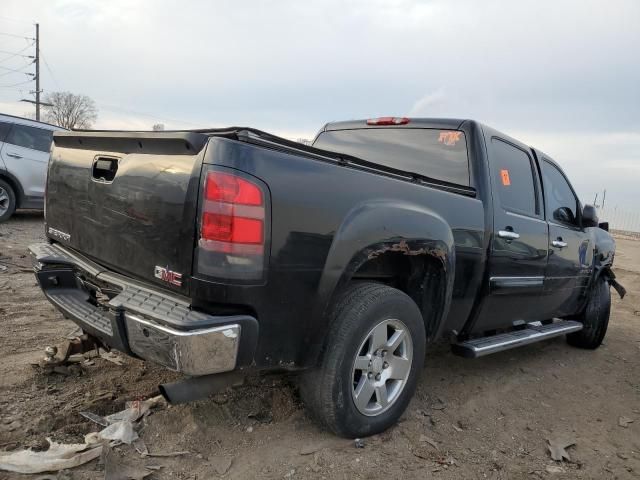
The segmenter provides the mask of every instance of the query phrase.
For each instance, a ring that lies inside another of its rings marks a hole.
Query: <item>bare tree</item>
[[[156,123],[158,124],[154,124],[152,128],[154,132],[155,131],[164,131],[165,129],[165,125],[162,123]]]
[[[45,111],[45,117],[49,122],[65,128],[74,129],[86,129],[90,128],[97,118],[98,111],[94,101],[89,97],[85,95],[77,95],[70,92],[51,92],[45,96],[44,101],[52,105],[43,107]]]

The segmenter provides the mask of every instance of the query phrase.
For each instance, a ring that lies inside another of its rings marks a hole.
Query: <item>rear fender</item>
[[[314,310],[314,319],[311,336],[318,349],[308,353],[312,355],[320,353],[321,343],[317,343],[316,339],[322,339],[327,330],[328,316],[331,306],[357,270],[366,262],[382,254],[391,251],[414,257],[429,257],[436,260],[441,264],[445,277],[445,287],[444,302],[438,324],[446,317],[450,304],[454,278],[455,255],[453,234],[447,222],[437,214],[424,206],[391,200],[381,200],[374,202],[362,203],[354,207],[347,215],[335,235],[324,268],[318,291],[318,300]]]

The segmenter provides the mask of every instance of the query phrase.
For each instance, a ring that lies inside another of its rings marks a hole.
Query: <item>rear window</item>
[[[465,134],[461,131],[449,130],[394,128],[373,128],[369,129],[341,130],[322,132],[314,143],[314,147],[348,155],[382,165],[426,176],[438,180],[468,186],[470,177]]]

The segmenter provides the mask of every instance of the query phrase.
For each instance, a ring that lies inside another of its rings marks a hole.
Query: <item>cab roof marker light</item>
[[[409,123],[410,119],[406,117],[380,117],[367,120],[367,125],[385,126],[394,125],[405,125]]]

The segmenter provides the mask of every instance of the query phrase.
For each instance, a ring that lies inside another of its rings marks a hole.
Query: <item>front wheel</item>
[[[351,438],[376,434],[392,426],[404,412],[415,390],[418,378],[424,362],[426,336],[422,316],[415,302],[403,292],[379,283],[358,282],[349,286],[333,311],[325,350],[319,367],[304,374],[301,384],[301,393],[305,403],[314,417],[336,434]]]
[[[13,214],[16,208],[16,196],[14,191],[10,185],[6,182],[0,178],[0,223],[5,221],[9,219]]]
[[[611,300],[610,287],[608,282],[603,278],[599,278],[592,291],[586,307],[584,311],[577,320],[581,321],[584,325],[582,330],[567,335],[567,342],[573,346],[586,349],[595,349],[600,346],[605,336],[608,326],[610,314]]]

